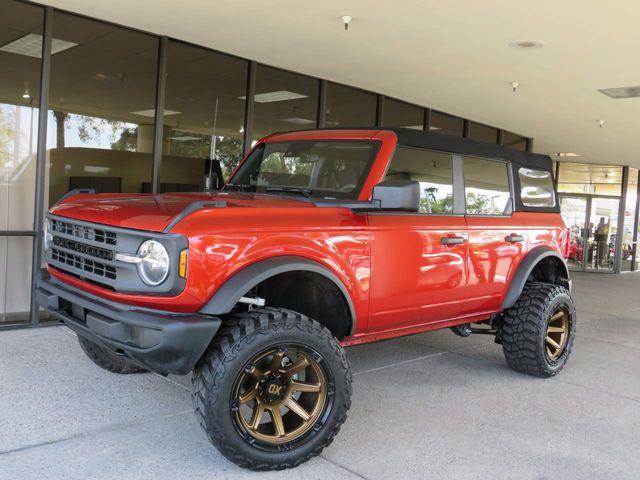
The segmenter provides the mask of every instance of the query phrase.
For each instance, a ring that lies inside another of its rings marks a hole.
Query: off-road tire
[[[345,420],[351,403],[352,377],[345,351],[330,331],[317,322],[301,314],[289,310],[272,308],[262,308],[235,315],[224,323],[207,352],[194,369],[192,380],[192,397],[196,417],[213,445],[229,460],[242,467],[257,471],[281,470],[295,467],[318,455],[331,442]],[[327,401],[331,408],[322,423],[318,422],[313,430],[313,435],[306,435],[293,446],[286,446],[280,451],[266,451],[258,447],[259,442],[254,442],[241,435],[234,420],[232,393],[236,380],[251,359],[260,352],[287,343],[305,345],[319,353],[330,370],[334,387]]]
[[[575,307],[569,292],[565,287],[546,283],[531,282],[526,284],[521,295],[512,308],[506,309],[502,324],[502,345],[507,364],[516,371],[543,378],[554,376],[561,371],[570,356],[575,335],[576,321]],[[546,352],[545,341],[546,331],[550,316],[559,308],[564,308],[568,314],[569,320],[568,336],[562,353],[556,360],[551,360]]]
[[[104,349],[95,343],[90,341],[83,337],[78,336],[78,340],[82,349],[85,353],[95,364],[104,369],[114,373],[125,374],[142,373],[148,371],[131,362],[125,358],[114,354]]]

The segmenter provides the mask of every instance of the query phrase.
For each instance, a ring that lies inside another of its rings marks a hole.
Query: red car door
[[[468,277],[465,300],[462,314],[467,315],[495,312],[501,309],[501,303],[514,269],[518,264],[526,248],[526,238],[525,225],[518,225],[513,214],[509,167],[506,162],[470,157],[463,157],[464,170],[466,215],[469,242],[468,255]]]
[[[466,279],[467,238],[465,219],[462,215],[454,215],[452,155],[420,149],[398,147],[384,179],[415,180],[420,183],[421,197],[419,212],[382,212],[369,214],[372,243],[372,274],[370,296],[370,316],[368,331],[374,332],[442,322],[458,317],[462,309]]]

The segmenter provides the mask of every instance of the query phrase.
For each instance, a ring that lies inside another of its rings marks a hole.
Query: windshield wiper
[[[277,192],[282,193],[291,193],[303,195],[305,197],[310,198],[313,194],[312,190],[308,189],[301,188],[295,187],[266,187],[265,192],[269,193],[273,193]]]

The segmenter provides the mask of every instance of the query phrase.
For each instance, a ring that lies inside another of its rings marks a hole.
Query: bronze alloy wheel
[[[231,408],[234,413],[236,423],[250,443],[257,442],[267,447],[277,447],[293,442],[311,431],[326,409],[329,388],[326,374],[321,365],[323,357],[307,347],[300,345],[281,345],[256,355],[251,361],[247,363],[237,379],[232,394]]]
[[[545,339],[545,347],[547,356],[550,361],[557,361],[564,352],[569,334],[570,325],[569,314],[564,306],[559,306],[552,314],[547,324]]]

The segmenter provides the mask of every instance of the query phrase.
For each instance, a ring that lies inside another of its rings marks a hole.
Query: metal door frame
[[[596,269],[587,269],[587,262],[585,261],[587,257],[587,246],[586,242],[588,239],[583,239],[583,258],[581,268],[575,268],[571,271],[594,273],[607,274],[620,273],[620,267],[621,249],[618,248],[618,240],[620,228],[620,212],[622,197],[611,195],[603,195],[583,193],[562,193],[558,192],[559,202],[564,198],[577,198],[584,199],[586,203],[584,222],[584,231],[588,226],[591,215],[592,204],[593,198],[601,199],[618,200],[618,224],[616,227],[616,244],[613,268],[605,271]]]

